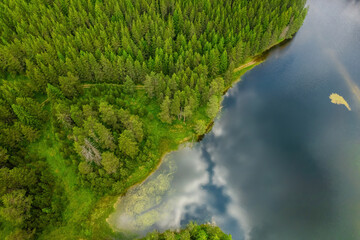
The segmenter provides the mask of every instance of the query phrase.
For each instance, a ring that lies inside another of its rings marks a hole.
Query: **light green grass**
[[[0,239],[5,239],[10,233],[11,235],[11,232],[15,230],[15,227],[14,226],[3,219],[0,219]]]
[[[57,183],[64,188],[64,193],[67,200],[65,211],[63,213],[63,226],[54,229],[50,226],[46,230],[45,228],[43,236],[39,239],[73,239],[83,237],[89,234],[85,231],[81,231],[83,228],[82,224],[86,221],[96,201],[96,196],[90,190],[80,187],[77,174],[73,166],[68,166],[62,157],[59,150],[59,145],[56,140],[52,130],[49,126],[44,133],[40,141],[30,146],[30,151],[36,152],[41,157],[45,158],[53,174],[56,178]],[[47,143],[52,143],[51,146]]]

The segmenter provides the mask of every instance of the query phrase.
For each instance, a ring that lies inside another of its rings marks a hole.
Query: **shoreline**
[[[223,98],[228,91],[236,84],[241,81],[241,76],[243,75],[265,61],[271,50],[275,48],[280,47],[287,44],[292,38],[288,39],[283,39],[274,44],[270,46],[261,53],[258,54],[251,58],[243,64],[234,69],[233,75],[234,79],[231,84],[224,89],[220,107],[216,116],[212,119],[210,121],[207,125],[205,134],[200,135],[194,134],[191,136],[186,137],[177,143],[178,145],[175,149],[164,152],[160,157],[158,161],[152,170],[140,181],[124,189],[124,193],[114,197],[118,198],[113,205],[113,209],[115,209],[119,202],[121,198],[126,195],[128,191],[144,183],[150,176],[156,172],[163,162],[163,161],[167,155],[173,152],[181,149],[181,146],[187,143],[192,139],[196,139],[196,142],[200,142],[212,129],[216,118],[221,111]],[[109,215],[106,219],[106,221],[111,229],[112,229],[108,221]]]

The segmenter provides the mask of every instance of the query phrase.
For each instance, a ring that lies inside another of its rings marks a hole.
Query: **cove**
[[[109,216],[108,223],[117,231],[142,235],[155,229],[160,231],[170,228],[176,229],[194,220],[199,223],[214,222],[236,240],[249,239],[259,240],[346,239],[360,239],[360,138],[360,100],[359,96],[360,76],[360,3],[356,1],[324,0],[310,0],[308,16],[303,26],[293,40],[283,47],[271,51],[266,61],[249,72],[225,95],[222,110],[215,122],[212,131],[199,143],[184,145],[182,149],[167,156],[157,171],[144,182],[132,189],[118,201],[116,211]],[[343,97],[351,107],[352,112],[343,106],[333,104],[329,98],[333,92]]]

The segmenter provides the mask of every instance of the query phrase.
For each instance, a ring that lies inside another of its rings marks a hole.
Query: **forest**
[[[180,231],[172,231],[168,230],[163,233],[156,232],[150,233],[145,237],[140,240],[171,240],[180,239],[189,240],[193,239],[200,240],[214,239],[221,240],[230,240],[232,239],[231,235],[227,235],[222,232],[220,228],[213,225],[209,224],[198,225],[194,223],[190,223],[188,226]]]
[[[220,109],[222,94],[240,75],[235,69],[271,47],[293,36],[302,24],[307,12],[304,0],[85,0],[1,0],[0,5],[0,239],[107,239],[112,233],[104,220],[111,209],[115,197],[121,195],[131,186],[143,180],[158,164],[164,154],[177,148],[180,143],[196,140],[197,136],[204,134]]]

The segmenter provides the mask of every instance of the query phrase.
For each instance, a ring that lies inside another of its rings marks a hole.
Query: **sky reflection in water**
[[[266,62],[245,75],[242,81],[229,91],[223,102],[224,108],[211,133],[192,148],[185,148],[168,156],[158,171],[143,184],[130,191],[121,201],[116,212],[110,216],[109,221],[117,230],[126,228],[144,232],[155,229],[177,228],[191,220],[201,222],[214,221],[225,231],[232,234],[234,239],[268,240],[337,239],[360,240],[360,156],[360,100],[353,89],[360,85],[360,6],[358,1],[312,0],[308,17],[303,27],[292,42],[284,48],[273,51]],[[334,92],[344,97],[352,108],[351,113],[343,106],[331,104],[328,96]]]

